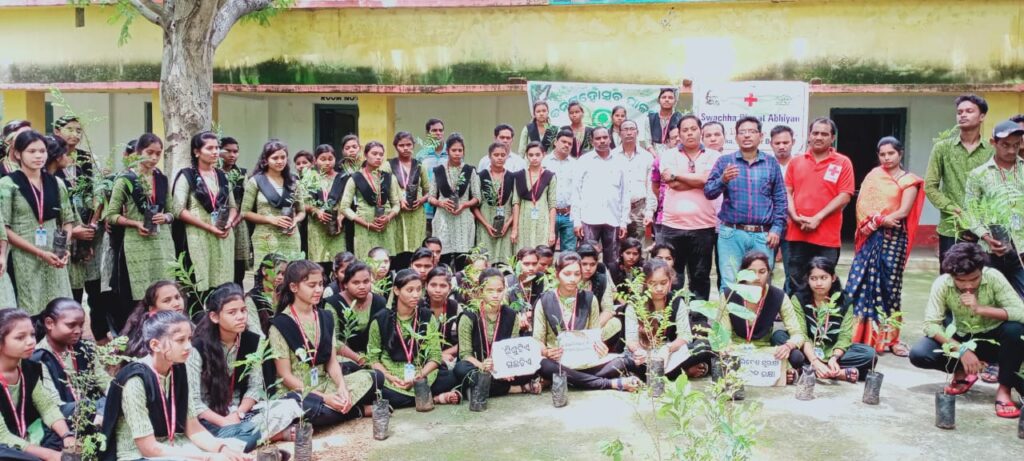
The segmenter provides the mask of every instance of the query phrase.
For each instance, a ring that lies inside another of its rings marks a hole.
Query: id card
[[[35,246],[40,247],[45,247],[48,242],[48,234],[45,228],[40,227],[36,229],[35,234]]]
[[[310,372],[310,385],[313,387],[317,387],[319,384],[319,369],[315,368],[313,368]]]
[[[539,220],[540,218],[540,211],[537,207],[533,207],[530,211],[530,219],[533,220]]]
[[[220,212],[218,211],[215,211],[211,212],[211,224],[216,224],[218,221],[219,216]]]
[[[505,207],[503,206],[499,206],[495,208],[495,215],[498,216],[504,216],[505,214]]]
[[[825,356],[823,349],[819,347],[815,347],[814,352],[816,356],[817,356],[819,360],[824,360]]]
[[[412,363],[407,363],[404,367],[404,374],[403,381],[412,381],[415,379],[416,371],[415,367]]]

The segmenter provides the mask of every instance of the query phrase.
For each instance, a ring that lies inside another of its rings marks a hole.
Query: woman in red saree
[[[894,137],[883,137],[878,144],[879,165],[867,175],[862,183],[856,206],[857,219],[856,252],[846,286],[847,297],[853,300],[854,311],[858,320],[853,339],[856,342],[873,345],[879,354],[888,347],[894,355],[903,357],[909,354],[909,348],[899,340],[899,328],[892,328],[882,333],[877,323],[880,312],[890,318],[901,309],[901,301],[903,273],[918,224],[924,197],[922,190],[923,179],[902,169],[901,162],[904,150],[902,143]]]

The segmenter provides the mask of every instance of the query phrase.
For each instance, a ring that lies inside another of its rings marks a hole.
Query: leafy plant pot
[[[296,431],[296,437],[294,445],[294,459],[297,461],[311,461],[313,452],[312,446],[313,438],[313,426],[307,423],[300,423]]]
[[[271,445],[260,448],[256,455],[256,461],[281,461],[281,454],[279,450],[275,446]]]
[[[228,228],[229,221],[230,215],[230,211],[226,206],[218,211],[217,218],[214,224],[219,230],[223,230]]]
[[[71,262],[77,263],[85,261],[90,255],[92,251],[92,245],[93,241],[80,241],[76,240],[72,242],[71,249]]]
[[[1020,417],[1019,416],[1018,429],[1018,438],[1020,439],[1024,439],[1024,413],[1023,411]]]
[[[449,196],[449,200],[451,200],[453,207],[457,208],[460,204],[460,197],[456,195]]]
[[[67,254],[68,244],[68,233],[60,229],[56,229],[54,233],[53,248],[53,253],[59,258],[63,258]]]
[[[419,378],[414,381],[415,407],[417,412],[427,412],[433,410],[434,406],[433,402],[433,398],[428,381],[424,378]]]
[[[327,214],[330,220],[326,225],[328,235],[332,236],[336,236],[341,234],[341,227],[337,221],[338,216],[335,211],[328,211]]]
[[[286,206],[281,209],[282,216],[294,219],[294,209],[290,206]],[[281,229],[281,233],[288,234],[294,227],[286,229]]]
[[[487,372],[478,372],[476,375],[476,380],[475,384],[472,388],[470,394],[469,405],[470,411],[479,412],[486,410],[492,378],[491,374]]]
[[[74,453],[65,451],[61,453],[61,461],[82,461],[83,458],[81,453]]]
[[[561,372],[552,375],[552,384],[551,389],[553,402],[553,406],[556,408],[565,407],[568,403],[568,383],[566,375]]]
[[[665,364],[663,359],[659,358],[652,358],[648,360],[647,367],[647,383],[650,388],[651,396],[657,398],[663,394],[665,389],[665,384],[663,379],[664,373],[664,368]]]
[[[814,399],[814,389],[816,382],[814,370],[810,365],[804,365],[800,375],[795,384],[796,386],[796,392],[795,397],[799,400],[808,401]]]
[[[936,419],[935,423],[936,427],[943,429],[955,429],[956,425],[955,420],[955,411],[956,395],[949,395],[942,391],[936,392],[935,401]]]
[[[159,226],[153,222],[156,215],[160,213],[159,207],[152,205],[147,207],[144,213],[143,220],[143,226],[150,234],[154,234],[158,232]]]
[[[865,382],[864,393],[862,399],[863,403],[870,405],[878,405],[880,401],[880,389],[882,385],[884,374],[870,370],[865,377]]]
[[[373,402],[373,414],[372,418],[373,422],[373,438],[376,440],[384,440],[388,438],[389,425],[391,416],[390,405],[388,400],[384,399],[379,399]]]

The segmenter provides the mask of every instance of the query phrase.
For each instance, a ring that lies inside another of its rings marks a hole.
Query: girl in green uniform
[[[508,155],[508,148],[502,143],[496,142],[489,145],[488,152],[491,163],[489,169],[479,173],[481,194],[482,199],[472,212],[476,220],[476,246],[487,250],[492,263],[507,263],[514,254],[513,245],[517,242],[519,209],[519,196],[512,194],[515,190],[515,175],[504,168]]]
[[[324,300],[324,308],[334,314],[338,336],[338,355],[346,360],[342,363],[344,371],[351,372],[367,366],[367,348],[369,324],[373,317],[387,308],[386,298],[372,292],[371,269],[365,263],[357,261],[347,266],[341,286],[341,291]]]
[[[263,259],[255,270],[253,287],[246,293],[245,302],[248,312],[248,330],[264,336],[269,328],[269,321],[274,314],[278,299],[278,288],[283,280],[284,271],[287,266],[288,260],[276,253],[268,253]]]
[[[298,254],[301,250],[301,238],[297,230],[298,223],[305,218],[304,197],[297,189],[295,177],[291,173],[289,165],[287,146],[280,141],[272,140],[265,144],[252,176],[246,181],[242,210],[245,220],[253,224],[252,243],[255,261],[262,261],[267,253],[275,252],[284,255]]]
[[[382,170],[384,147],[380,142],[372,141],[365,146],[364,152],[367,159],[360,170],[353,174],[351,180],[346,184],[342,202],[345,218],[356,223],[353,253],[357,255],[365,255],[375,247],[393,248],[397,226],[391,224],[400,211],[400,189],[392,174]]]
[[[146,348],[142,338],[142,326],[146,318],[160,311],[172,311],[184,314],[185,306],[185,298],[179,285],[172,281],[163,280],[150,285],[147,289],[141,301],[137,304],[127,320],[121,334],[128,338],[126,354],[133,357],[143,357],[146,353]]]
[[[307,215],[312,217],[307,233],[308,259],[321,265],[326,273],[330,272],[334,255],[346,250],[343,229],[344,215],[341,211],[341,200],[349,176],[336,173],[334,149],[328,143],[317,147],[315,151],[315,166],[320,178],[318,187],[309,191],[309,196],[306,206]]]
[[[476,230],[474,224],[473,214],[464,212],[474,207],[479,203],[480,193],[480,183],[475,167],[463,163],[465,152],[465,142],[459,134],[451,134],[446,141],[447,163],[434,167],[428,202],[436,208],[432,223],[432,234],[443,242],[443,247],[440,263],[447,265],[455,270],[460,270],[466,263],[464,256],[471,251],[474,245]]]
[[[544,155],[544,151],[539,143],[532,142],[527,145],[525,154],[528,165],[526,169],[516,174],[516,193],[520,202],[517,223],[518,229],[516,246],[520,248],[533,248],[539,245],[554,245],[556,238],[555,225],[556,215],[555,206],[556,178],[554,172],[545,169],[541,166]]]
[[[396,221],[397,228],[395,233],[394,252],[394,266],[397,270],[409,267],[411,254],[420,247],[422,241],[426,236],[426,216],[422,205],[428,200],[429,184],[426,168],[413,156],[414,142],[412,134],[402,130],[394,136],[393,144],[398,156],[389,160],[388,165],[398,181],[400,189],[401,211]]]

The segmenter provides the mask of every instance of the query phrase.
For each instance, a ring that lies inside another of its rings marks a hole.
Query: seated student
[[[442,242],[439,238],[435,236],[431,236],[424,239],[421,246],[430,250],[433,255],[433,262],[435,266],[441,265],[440,260],[442,254],[443,248]]]
[[[413,386],[415,379],[424,378],[430,383],[435,404],[458,404],[461,395],[453,389],[457,383],[450,371],[441,368],[440,324],[430,311],[417,308],[422,296],[422,283],[414,270],[405,269],[397,273],[393,287],[395,304],[392,308],[382,311],[371,321],[368,347],[370,364],[384,376],[385,383],[381,390],[382,397],[387,399],[393,408],[411,407],[415,404]],[[410,331],[416,331],[419,336],[428,338],[429,342],[409,336]]]
[[[465,311],[459,320],[459,360],[454,369],[456,382],[460,383],[463,389],[472,389],[475,385],[478,372],[493,372],[492,346],[499,341],[520,336],[516,312],[502,303],[505,299],[505,281],[501,271],[491,268],[481,273],[478,283],[481,287],[481,295],[480,312]],[[514,393],[525,393],[540,394],[542,385],[535,375],[536,374],[491,380],[489,396],[498,396]]]
[[[543,292],[547,290],[545,286],[545,277],[553,263],[554,257],[554,252],[550,246],[544,245],[540,245],[536,247],[538,260],[535,271],[537,275],[532,284],[532,298],[531,307]]]
[[[248,311],[247,322],[247,329],[264,337],[270,326],[270,319],[276,310],[274,307],[278,300],[278,289],[283,279],[284,271],[288,262],[284,257],[276,253],[267,253],[254,272],[254,286],[245,294],[245,303]]]
[[[505,304],[517,313],[519,326],[518,330],[521,336],[528,336],[532,327],[532,307],[542,291],[535,295],[533,288],[537,273],[538,258],[536,249],[527,247],[519,250],[515,257],[517,265],[513,273],[508,275],[505,280],[506,292]]]
[[[345,376],[337,359],[335,344],[335,322],[329,310],[316,308],[322,294],[323,273],[321,266],[306,260],[298,260],[288,264],[280,287],[277,314],[272,320],[268,336],[271,346],[277,357],[274,361],[276,374],[286,390],[299,391],[308,386],[313,389],[302,402],[305,419],[315,427],[322,427],[365,416],[371,416],[370,403],[372,399],[373,376],[367,371],[357,371]],[[295,351],[305,351],[300,355]]]
[[[75,438],[61,412],[56,390],[49,386],[42,376],[43,366],[37,362],[29,360],[36,345],[35,329],[28,314],[20,309],[6,308],[0,310],[0,384],[5,392],[0,392],[0,448],[0,460],[36,460],[57,461],[61,459],[60,449],[74,446]],[[49,445],[36,445],[29,442],[27,429],[36,418],[41,418],[44,426],[56,433],[57,437],[49,437],[43,441]]]
[[[48,303],[42,312],[34,318],[37,339],[42,338],[32,355],[32,361],[42,364],[42,378],[48,388],[55,389],[59,400],[58,405],[65,418],[70,417],[83,399],[91,401],[93,410],[85,417],[91,421],[95,420],[96,415],[102,415],[105,402],[106,392],[112,377],[107,373],[104,365],[96,360],[92,341],[81,340],[86,316],[81,304],[70,298],[55,298]],[[61,446],[59,436],[48,427],[44,427],[43,446]],[[68,370],[82,377],[74,382],[69,379]]]
[[[384,279],[393,279],[393,274],[390,269],[391,260],[388,251],[382,247],[375,247],[368,252],[368,259],[367,263],[373,271],[371,275],[373,282]]]
[[[657,243],[651,247],[650,258],[655,259],[660,259],[666,261],[669,265],[674,267],[674,258],[673,254],[675,249],[671,244],[665,243]],[[684,288],[684,281],[679,277],[673,277],[672,290],[674,292]]]
[[[356,261],[355,257],[351,252],[345,251],[336,254],[333,260],[331,278],[331,282],[325,287],[323,297],[326,299],[336,294],[341,292],[340,286],[343,282],[345,270],[352,263]]]
[[[371,269],[363,262],[357,261],[348,265],[342,277],[341,291],[324,300],[324,309],[330,311],[334,316],[338,342],[337,353],[342,359],[342,368],[344,373],[351,373],[367,366],[367,346],[370,321],[380,312],[387,309],[386,300],[381,296],[372,292]]]
[[[576,251],[579,255],[582,279],[579,285],[581,289],[591,291],[600,305],[599,325],[611,335],[606,340],[611,352],[620,353],[624,350],[623,333],[624,307],[615,303],[616,289],[609,275],[607,267],[598,261],[600,254],[592,242],[579,244]]]
[[[475,287],[478,276],[484,270],[491,267],[489,257],[486,251],[472,252],[464,257],[468,259],[468,263],[464,265],[463,269],[455,273],[453,279],[453,295],[455,300],[461,305],[468,305],[471,300],[469,292]],[[477,274],[475,276],[470,274]]]
[[[147,350],[143,342],[141,333],[143,321],[149,316],[156,312],[163,311],[172,311],[184,314],[185,304],[185,299],[178,284],[172,281],[163,280],[155,283],[148,287],[142,300],[135,308],[128,318],[121,334],[128,337],[128,341],[126,353],[133,357],[139,358],[147,355]]]
[[[409,268],[414,269],[420,277],[422,282],[426,285],[426,278],[429,272],[436,267],[437,267],[434,261],[433,253],[427,248],[421,247],[411,254]]]
[[[634,270],[639,270],[643,267],[642,252],[642,242],[635,238],[629,237],[620,242],[619,247],[619,256],[617,261],[607,268],[614,286],[619,287],[626,279],[630,278]]]
[[[189,402],[188,380],[185,364],[191,350],[192,325],[187,317],[181,313],[172,311],[159,311],[144,318],[141,332],[146,354],[141,358],[124,366],[117,374],[109,390],[103,421],[103,432],[106,436],[106,450],[99,459],[123,461],[154,458],[184,460],[235,460],[252,459],[241,454],[246,442],[235,439],[217,439],[200,424]]]
[[[563,351],[558,345],[558,334],[563,331],[599,329],[599,303],[591,292],[579,288],[581,279],[580,256],[574,252],[564,252],[559,255],[555,267],[557,282],[556,288],[543,294],[535,305],[533,336],[543,346],[540,373],[545,379],[551,379],[553,374],[563,372],[571,386],[586,389],[613,389],[634,392],[641,383],[634,377],[623,377],[633,366],[632,360],[624,357],[617,357],[607,360],[608,348],[603,342],[594,345],[598,353],[606,362],[579,370],[563,367],[559,364]],[[604,340],[608,335],[601,335]]]
[[[442,354],[443,367],[448,368],[449,364],[454,365],[457,358],[459,346],[459,316],[462,310],[460,304],[451,296],[452,286],[451,281],[452,275],[446,267],[436,267],[429,272],[424,280],[426,296],[420,299],[418,308],[430,311],[441,327],[443,334]]]
[[[759,250],[752,250],[744,255],[740,265],[740,270],[748,270],[754,273],[756,279],[749,283],[760,288],[760,299],[755,302],[749,302],[738,293],[728,289],[724,294],[730,303],[742,305],[755,313],[755,319],[751,322],[730,314],[728,321],[721,323],[727,330],[732,332],[731,341],[740,344],[749,344],[755,347],[775,346],[774,356],[781,360],[788,360],[791,368],[787,372],[787,384],[792,384],[799,369],[804,365],[806,358],[801,349],[805,342],[803,310],[797,308],[798,304],[787,299],[783,290],[771,285],[771,274],[769,256]],[[781,317],[784,328],[773,332],[775,321]],[[699,321],[707,327],[707,320],[701,316]]]
[[[710,354],[705,340],[698,340],[705,344],[699,348],[694,346],[694,338],[689,319],[689,311],[682,296],[672,299],[671,285],[674,269],[663,261],[656,258],[643,263],[642,271],[649,298],[645,308],[654,321],[648,322],[640,321],[634,306],[627,305],[625,309],[625,346],[632,356],[638,374],[646,375],[646,362],[656,350],[652,350],[652,344],[660,329],[661,342],[666,345],[668,353],[673,353],[684,347],[691,347],[691,356],[677,368],[666,372],[667,378],[674,379],[684,370],[691,379],[705,376],[709,370]],[[671,322],[669,326],[663,328],[658,324],[662,321]]]
[[[1024,359],[1024,325],[1024,305],[1004,276],[996,269],[985,267],[986,255],[980,246],[974,243],[957,243],[947,252],[941,266],[942,273],[932,285],[924,319],[925,336],[912,347],[909,358],[911,363],[918,368],[940,370],[953,373],[953,382],[944,391],[952,395],[964,394],[974,385],[986,362],[999,365],[998,385],[995,395],[995,410],[998,417],[1017,418],[1020,412],[1012,400],[1011,391],[1015,388],[1021,392],[1021,378],[1017,373]],[[966,351],[958,362],[941,355],[941,344],[951,341],[958,343],[972,338],[978,340],[975,351]],[[956,330],[952,338],[944,336],[944,321],[951,314]]]
[[[852,343],[852,335],[856,320],[850,301],[845,296],[835,270],[835,263],[825,257],[814,257],[808,264],[806,281],[793,297],[794,309],[805,319],[801,323],[803,339],[802,351],[806,358],[804,363],[810,363],[814,369],[816,376],[823,379],[839,379],[854,383],[865,376],[877,359],[873,348],[864,344]],[[824,306],[836,292],[841,294],[834,305],[839,311],[824,318],[817,315],[814,308]],[[819,334],[823,336],[823,346],[816,346],[814,338]]]
[[[285,431],[302,413],[296,400],[284,398],[266,401],[262,391],[265,385],[262,367],[253,367],[246,372],[245,366],[231,366],[236,362],[257,351],[262,336],[247,329],[247,310],[242,289],[231,282],[216,288],[207,299],[206,313],[198,323],[192,341],[193,349],[186,362],[188,381],[190,408],[205,428],[216,437],[237,439],[246,442],[246,451],[251,451],[261,440],[294,441],[294,431]]]

